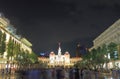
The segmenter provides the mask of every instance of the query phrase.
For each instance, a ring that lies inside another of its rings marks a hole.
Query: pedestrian
[[[83,69],[80,70],[80,75],[81,79],[83,79]]]
[[[4,69],[2,69],[2,74],[4,74]]]
[[[65,79],[69,79],[69,72],[67,68],[65,71]]]
[[[61,70],[62,69],[58,68],[56,70],[56,75],[57,79],[61,79]]]
[[[47,74],[47,79],[52,79],[52,70],[51,69],[48,69],[46,70]]]
[[[54,67],[51,71],[52,75],[52,79],[57,79],[55,77],[56,73]]]
[[[94,72],[95,74],[95,79],[98,79],[98,70],[96,68]]]
[[[79,75],[79,68],[76,66],[74,74],[75,75],[75,79],[79,79],[80,78]]]
[[[64,68],[58,67],[56,70],[56,75],[57,79],[64,79],[65,77],[65,73]]]
[[[65,69],[63,67],[60,73],[60,77],[62,78],[59,79],[65,79]]]
[[[42,69],[41,73],[42,77],[42,79],[47,79],[46,73],[46,69]]]
[[[69,70],[69,78],[72,79],[73,79],[73,69],[71,67]]]

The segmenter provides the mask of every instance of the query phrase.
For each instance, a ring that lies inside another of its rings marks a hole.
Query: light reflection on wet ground
[[[40,70],[33,70],[25,73],[19,74],[21,73],[10,74],[12,75],[8,74],[5,75],[4,73],[4,75],[0,74],[0,79],[45,79],[43,78],[48,79],[55,79],[57,78],[52,78],[48,76],[50,75],[46,73],[45,77],[44,78]],[[112,76],[103,76],[105,77],[97,78],[98,79],[120,79],[120,78],[112,78]],[[89,79],[89,76],[87,76],[83,79]],[[93,78],[91,79],[96,79],[94,78]]]

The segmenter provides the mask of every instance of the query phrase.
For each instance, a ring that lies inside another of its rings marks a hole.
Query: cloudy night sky
[[[0,3],[0,12],[2,12],[5,16],[5,17],[9,19],[11,23],[17,30],[18,34],[22,35],[22,36],[27,38],[33,45],[32,47],[34,52],[38,54],[42,52],[46,52],[48,53],[52,51],[56,52],[57,53],[58,46],[58,42],[62,42],[61,43],[62,52],[68,51],[70,53],[74,56],[75,54],[77,43],[79,43],[84,46],[90,48],[92,45],[92,41],[106,29],[110,26],[116,21],[120,18],[120,1],[118,0],[7,0],[1,0]]]

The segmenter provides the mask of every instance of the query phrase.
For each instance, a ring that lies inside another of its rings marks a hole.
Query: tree
[[[21,52],[20,48],[20,44],[16,44],[15,43],[14,48],[15,59],[18,63],[19,60],[19,57]]]
[[[33,52],[30,54],[29,55],[30,60],[33,64],[34,63],[38,62],[38,58],[37,55]]]
[[[12,60],[13,56],[14,43],[12,39],[10,38],[8,43],[7,46],[7,58],[11,60]]]
[[[91,63],[92,61],[91,60],[92,55],[91,52],[87,52],[88,53],[83,56],[83,61],[80,63],[80,66],[84,66],[85,68],[88,68],[91,69],[92,66],[92,63]],[[85,66],[86,66],[86,67]]]
[[[2,48],[2,31],[0,29],[0,53],[2,56],[2,50],[1,52]]]
[[[117,52],[117,44],[116,44],[112,42],[108,45],[108,52],[110,53],[110,57],[113,61],[115,58],[114,56],[115,52],[116,50]]]
[[[0,54],[3,55],[6,49],[6,41],[5,43],[6,39],[6,34],[1,32],[0,30]]]
[[[102,48],[100,47],[96,48],[98,49],[93,49],[91,52],[91,63],[95,70],[99,68],[103,68],[104,62],[104,53],[102,53]]]
[[[93,67],[95,68],[93,69],[97,69],[97,65],[96,67],[97,63],[97,57],[98,59],[97,54],[97,50],[95,49],[94,48],[91,52],[91,58],[92,62],[91,62]]]
[[[116,61],[115,55],[115,51],[117,51],[117,46],[118,45],[112,42],[108,45],[108,51],[110,54],[110,58],[112,62],[113,60],[113,67],[115,67],[115,59]],[[117,52],[117,53],[118,53],[119,52]]]
[[[6,35],[7,34],[3,33],[1,43],[1,52],[3,55],[6,49]]]
[[[107,67],[108,69],[107,64],[109,61],[108,53],[110,52],[106,51],[108,50],[107,47],[107,46],[108,45],[104,44],[102,46],[101,54],[102,53],[104,60],[104,62],[106,66],[106,69]]]

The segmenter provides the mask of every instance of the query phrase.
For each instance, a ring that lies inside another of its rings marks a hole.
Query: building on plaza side
[[[92,49],[95,49],[102,46],[104,44],[108,45],[109,44],[112,42],[117,44],[118,46],[118,53],[120,53],[119,51],[120,47],[119,44],[120,46],[120,19],[118,20],[107,29],[96,38],[93,40],[93,47],[90,48],[90,52]],[[120,62],[116,62],[119,63],[119,68],[120,66]],[[111,67],[113,67],[112,65]]]
[[[7,50],[7,46],[10,39],[16,44],[20,45],[20,49],[24,51],[29,51],[27,52],[32,53],[32,47],[31,49],[32,44],[25,38],[20,36],[22,35],[17,35],[16,30],[15,26],[14,28],[13,25],[10,24],[10,21],[1,14],[0,15],[0,33],[1,31],[3,35],[4,33],[6,37],[5,39],[6,47],[4,54],[3,52],[3,55],[0,55],[0,62],[1,66],[0,64],[0,69],[4,67],[5,67],[5,64],[8,63],[6,62],[10,60],[8,59],[7,58],[7,53],[8,55]],[[14,58],[11,59],[14,60]]]
[[[96,48],[103,45],[104,44],[108,45],[109,43],[113,42],[117,44],[120,44],[120,19],[118,20],[107,29],[96,38],[93,40],[93,47],[90,49]]]
[[[55,52],[51,51],[53,52],[50,52],[49,57],[39,57],[39,60],[43,62],[43,63],[47,63],[47,65],[49,68],[54,67],[60,66],[69,68],[70,67],[74,66],[75,63],[81,60],[83,60],[79,57],[75,57],[71,58],[70,55],[70,54],[67,50],[63,55],[61,51],[60,43],[59,42],[58,52],[56,55]]]

